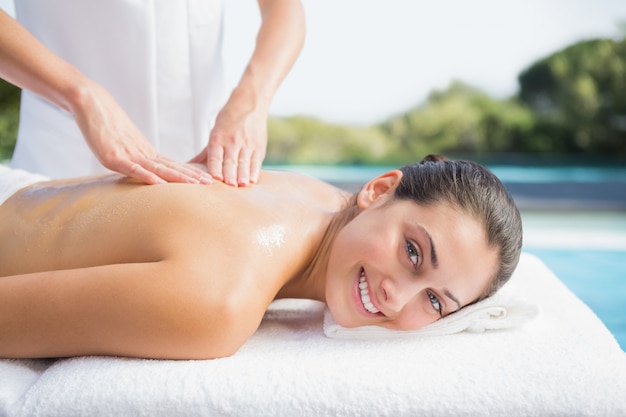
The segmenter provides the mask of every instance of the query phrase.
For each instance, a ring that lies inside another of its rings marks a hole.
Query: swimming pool
[[[590,307],[616,338],[622,349],[626,351],[626,212],[605,212],[593,211],[591,212],[522,212],[525,238],[524,250],[536,255],[584,302]]]

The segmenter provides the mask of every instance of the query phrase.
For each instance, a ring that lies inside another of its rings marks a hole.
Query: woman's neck
[[[351,221],[358,213],[358,208],[354,198],[351,198],[346,206],[340,211],[334,214],[329,222],[319,245],[313,255],[310,262],[297,279],[286,284],[278,294],[277,298],[306,298],[325,302],[325,297],[326,275],[329,255],[334,241],[337,235],[345,225]]]

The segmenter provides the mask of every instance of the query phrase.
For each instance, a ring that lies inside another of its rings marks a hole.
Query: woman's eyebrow
[[[448,290],[444,290],[444,295],[445,295],[450,299],[456,303],[458,307],[458,311],[459,310],[462,308],[460,303],[457,298],[452,295]]]
[[[437,269],[439,265],[438,264],[438,260],[436,252],[435,245],[431,236],[428,232],[423,226],[419,225],[418,224],[418,228],[420,228],[427,238],[428,241],[430,246],[430,258],[431,266],[435,269]]]

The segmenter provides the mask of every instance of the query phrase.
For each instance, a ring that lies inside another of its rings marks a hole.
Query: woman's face
[[[361,212],[338,233],[329,254],[325,291],[327,304],[337,323],[345,327],[375,325],[402,330],[417,329],[455,311],[479,298],[485,291],[498,266],[498,253],[496,249],[488,247],[484,228],[480,223],[457,209],[444,204],[421,206],[411,201],[390,201],[401,172],[394,171],[367,184],[357,199]]]

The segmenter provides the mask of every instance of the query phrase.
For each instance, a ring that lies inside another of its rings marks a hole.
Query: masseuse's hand
[[[206,164],[209,173],[215,178],[234,186],[243,186],[258,182],[261,166],[266,153],[267,137],[267,119],[272,98],[297,58],[302,48],[305,34],[305,25],[304,12],[301,0],[257,0],[262,20],[261,26],[257,35],[255,49],[239,82],[224,107],[218,115],[206,148],[191,161]]]
[[[0,8],[0,77],[21,88],[29,90],[69,112],[73,115],[88,144],[101,163],[108,168],[150,184],[166,182],[211,183],[210,176],[197,168],[181,163],[159,155],[110,94],[102,87],[85,76],[77,69],[48,49],[13,18]]]
[[[159,154],[108,92],[96,83],[89,83],[81,91],[80,100],[76,100],[70,108],[81,131],[92,151],[104,166],[112,170],[149,184],[155,184],[167,182],[196,183],[212,183],[211,176],[197,168],[184,163],[175,161]]]
[[[221,110],[216,119],[215,125],[210,135],[209,142],[202,152],[190,161],[206,165],[209,173],[212,177],[232,186],[245,186],[258,181],[263,160],[266,152],[267,138],[267,107],[261,108],[254,106],[254,99],[237,99],[235,92],[225,107]]]

